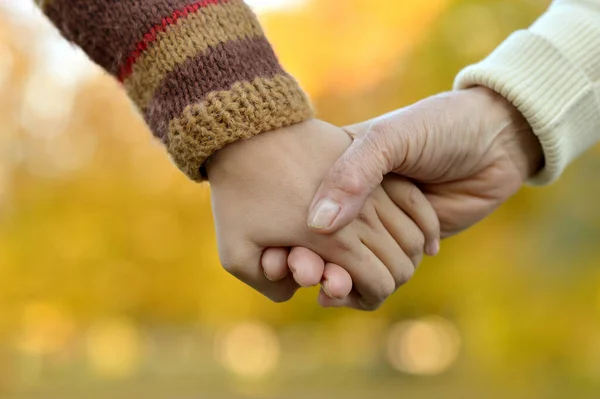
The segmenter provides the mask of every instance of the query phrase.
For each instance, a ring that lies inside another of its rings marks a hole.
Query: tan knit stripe
[[[152,132],[159,138],[165,138],[168,133],[168,121],[180,115],[187,106],[204,100],[209,93],[231,89],[236,82],[252,82],[256,77],[268,78],[284,73],[270,45],[264,36],[254,38],[225,42],[209,48],[205,51],[179,65],[172,71],[167,73],[153,93],[151,100],[143,111],[144,116],[149,125],[155,127]]]
[[[224,4],[206,7],[182,19],[175,25],[169,27],[158,35],[157,40],[142,55],[133,66],[133,73],[124,83],[129,95],[139,108],[143,109],[147,106],[156,90],[166,75],[188,59],[193,57],[213,46],[230,41],[259,36],[263,35],[262,29],[247,6],[240,1],[235,1],[230,4]]]
[[[187,106],[179,117],[172,120],[169,125],[167,148],[177,166],[192,179],[197,181],[201,180],[200,168],[209,156],[226,145],[241,139],[246,139],[264,132],[304,121],[312,117],[312,111],[308,100],[296,81],[288,75],[280,74],[270,78],[257,78],[250,82],[241,82],[234,84],[231,90],[211,92],[204,101]]]

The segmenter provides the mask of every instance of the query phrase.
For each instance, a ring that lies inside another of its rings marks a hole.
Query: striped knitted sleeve
[[[202,167],[209,156],[227,144],[271,130],[304,121],[313,115],[309,101],[297,83],[280,65],[253,12],[242,0],[36,0],[40,7],[66,38],[81,47],[91,59],[120,81],[148,124],[154,135],[164,143],[176,165],[191,179],[198,181],[203,179]]]

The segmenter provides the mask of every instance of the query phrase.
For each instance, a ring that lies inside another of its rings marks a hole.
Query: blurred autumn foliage
[[[194,397],[229,398],[379,397],[596,398],[600,392],[600,218],[594,185],[600,163],[597,149],[576,163],[555,187],[525,190],[487,221],[443,245],[440,257],[424,263],[413,280],[375,314],[318,309],[315,290],[303,291],[287,305],[273,305],[219,269],[207,186],[190,183],[175,169],[134,110],[119,86],[93,66],[69,54],[48,23],[35,13],[15,13],[14,5],[0,1],[0,398],[165,398]],[[322,118],[338,124],[355,122],[408,104],[451,87],[453,77],[463,66],[481,59],[514,30],[528,26],[548,5],[546,0],[314,1],[261,14],[265,28],[284,64],[310,92]]]

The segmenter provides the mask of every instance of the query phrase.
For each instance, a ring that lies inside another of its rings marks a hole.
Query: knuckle
[[[288,290],[284,291],[280,291],[273,293],[268,294],[266,295],[272,302],[277,303],[283,303],[288,301],[294,296],[295,292],[295,290]]]
[[[422,254],[417,256],[411,257],[411,259],[412,265],[415,270],[420,264],[423,259],[423,255]]]
[[[357,215],[356,220],[360,221],[362,223],[368,223],[369,219],[367,215],[367,213],[365,209],[363,207]]]
[[[365,162],[364,166],[367,170],[371,170],[375,171],[384,169],[386,172],[392,169],[395,149],[394,146],[394,142],[391,135],[375,131],[365,137],[363,146],[368,162]]]
[[[359,302],[361,310],[368,311],[374,311],[378,309],[382,304],[382,302],[377,302],[369,300],[364,299],[360,299]]]
[[[374,302],[379,303],[383,303],[389,296],[393,294],[396,289],[396,282],[391,278],[386,278],[380,281],[373,293],[374,295]]]
[[[221,262],[222,266],[226,272],[227,271],[230,274],[236,277],[239,277],[241,273],[242,267],[237,263],[232,261],[226,260],[222,260]]]
[[[412,207],[415,207],[421,204],[424,200],[424,196],[420,189],[415,185],[413,184],[412,183],[408,189],[408,205]]]
[[[406,244],[402,246],[402,248],[407,256],[412,259],[412,258],[416,258],[422,256],[424,252],[425,242],[426,241],[424,236],[421,232],[412,237],[410,241]]]
[[[381,307],[382,304],[368,304],[364,305],[363,306],[362,310],[369,312],[373,312],[377,310]]]
[[[344,239],[340,234],[336,233],[331,238],[330,242],[328,242],[328,246],[331,248],[333,253],[347,253],[351,252],[356,248],[352,241],[348,239]]]
[[[395,276],[396,280],[396,283],[398,287],[405,285],[413,276],[415,271],[415,268],[411,265],[406,265],[406,266],[402,268],[400,272]]]
[[[366,176],[361,165],[355,165],[355,161],[351,160],[346,157],[341,159],[341,165],[333,171],[330,178],[336,189],[344,194],[352,196],[362,194],[368,187]]]
[[[377,122],[372,125],[370,130],[366,137],[372,141],[382,151],[383,158],[390,161],[394,155],[393,150],[397,147],[395,144],[403,143],[407,141],[409,137],[409,130],[404,127],[397,124],[393,124],[390,120],[384,119]]]
[[[357,222],[361,223],[369,229],[374,230],[376,227],[376,220],[378,220],[374,209],[368,202],[359,212],[356,218]]]
[[[241,280],[244,274],[246,261],[242,258],[233,254],[221,254],[221,264],[224,270],[235,277]]]
[[[392,125],[384,120],[380,120],[373,123],[369,129],[368,134],[367,132],[367,137],[371,137],[376,140],[381,140],[393,133],[393,129]]]

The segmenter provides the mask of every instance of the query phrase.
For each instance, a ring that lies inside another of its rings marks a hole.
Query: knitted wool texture
[[[203,180],[202,166],[209,156],[226,145],[267,131],[301,122],[313,116],[309,101],[295,80],[282,69],[253,12],[242,0],[37,0],[38,4],[66,38],[80,46],[90,58],[120,80],[156,137],[162,140],[177,166],[193,180]]]

